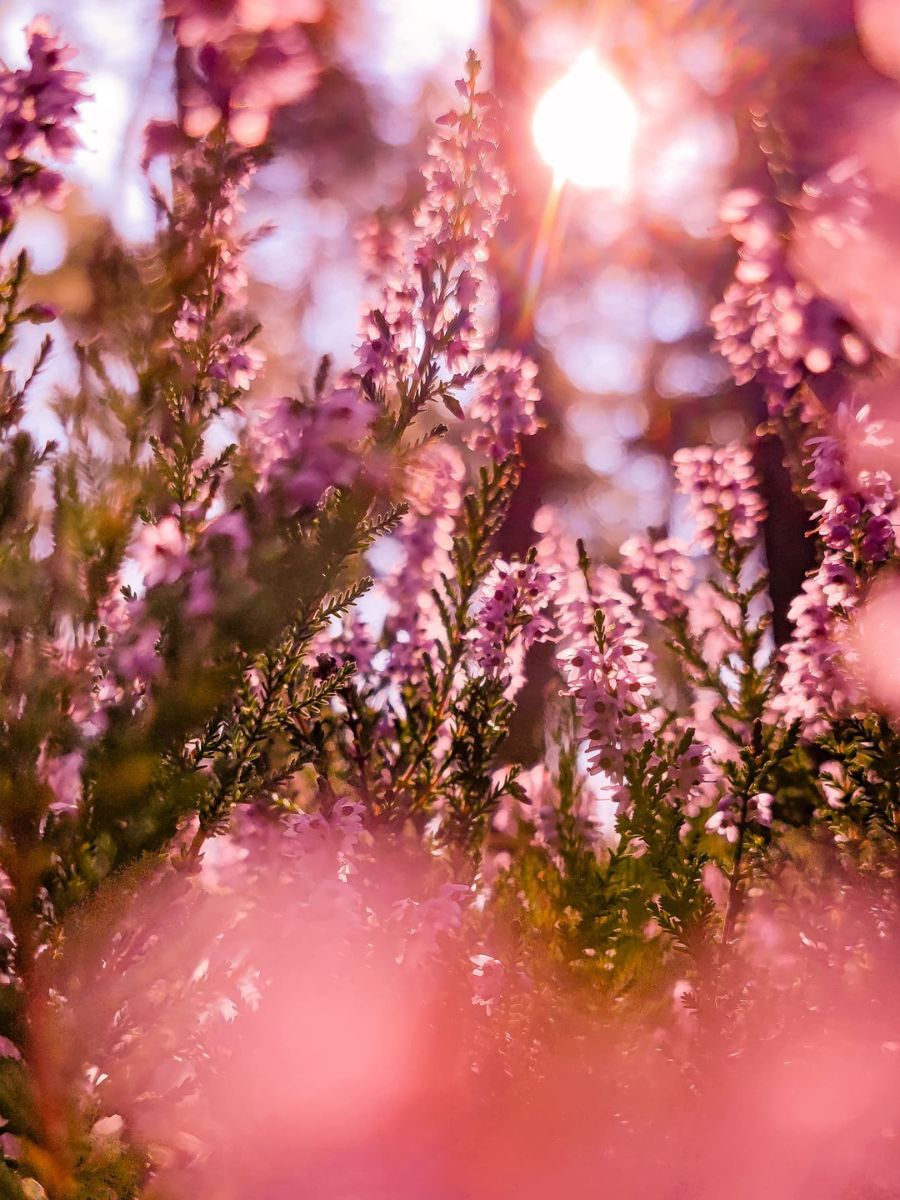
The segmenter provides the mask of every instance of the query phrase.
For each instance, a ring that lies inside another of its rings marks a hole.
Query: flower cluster
[[[277,400],[260,424],[259,465],[263,486],[286,515],[312,510],[330,488],[350,485],[360,472],[360,445],[368,437],[375,412],[354,387],[335,388],[314,402],[304,402],[288,397]]]
[[[847,465],[848,455],[886,444],[881,434],[881,423],[873,420],[868,406],[843,401],[836,413],[831,430],[811,439],[810,489],[822,503],[815,517],[819,533],[827,550],[853,555],[859,564],[869,567],[885,562],[893,553],[895,538],[892,516],[896,502],[891,478],[886,471],[860,470],[852,474]]]
[[[597,568],[590,582],[590,594],[585,581],[571,575],[557,594],[558,620],[561,634],[556,655],[563,678],[564,692],[574,699],[581,735],[587,739],[591,773],[604,772],[620,785],[625,780],[627,756],[643,747],[659,728],[654,706],[656,685],[649,653],[631,598],[622,590],[617,574],[609,568]]]
[[[816,375],[827,372],[840,357],[857,366],[868,359],[867,345],[847,327],[836,308],[793,275],[788,260],[788,244],[777,207],[753,189],[742,189],[726,196],[719,214],[740,246],[734,281],[727,287],[722,302],[713,308],[711,318],[719,350],[728,361],[739,385],[755,378],[764,388],[772,415],[783,412],[788,394],[794,391],[807,374]],[[806,195],[807,205],[814,205],[816,192],[811,188]]]
[[[476,392],[468,411],[472,426],[466,436],[467,445],[499,462],[519,451],[522,439],[536,433],[539,425],[535,410],[541,396],[535,384],[537,365],[519,353],[501,351],[488,356],[483,374],[478,380]]]
[[[480,672],[487,676],[506,680],[512,668],[511,653],[515,647],[517,657],[523,657],[535,642],[546,639],[554,627],[547,613],[552,600],[553,576],[533,562],[506,562],[499,560],[485,581],[476,609],[476,622],[472,639],[472,657]]]
[[[650,616],[661,622],[675,618],[680,619],[687,615],[686,597],[690,594],[693,581],[693,570],[684,545],[676,540],[668,539],[652,542],[648,537],[634,537],[622,545],[620,552],[623,558],[622,571],[630,580],[634,590]]]
[[[674,457],[675,474],[680,488],[688,498],[691,513],[696,523],[698,544],[708,549],[713,548],[719,538],[725,537],[739,549],[753,545],[764,516],[764,506],[755,486],[756,481],[750,451],[736,442],[722,447],[701,446],[679,450]]]
[[[172,19],[178,45],[191,55],[190,77],[184,81],[180,98],[184,109],[183,130],[190,138],[203,138],[224,120],[229,136],[241,146],[254,147],[265,141],[274,113],[303,98],[315,85],[319,68],[304,26],[320,21],[323,11],[321,0],[226,0],[222,3],[205,0],[165,0],[164,13]]]
[[[728,797],[722,800],[716,810],[708,819],[705,827],[708,832],[722,834],[730,844],[737,843],[741,835],[741,827],[752,824],[768,829],[772,823],[772,812],[774,797],[769,793],[758,793],[748,799],[740,812],[736,808],[732,797]]]
[[[813,517],[824,552],[820,563],[807,579],[788,612],[795,629],[783,652],[784,679],[774,707],[800,722],[809,737],[826,728],[828,720],[849,709],[854,690],[848,676],[842,633],[848,614],[857,606],[865,583],[877,568],[894,558],[896,547],[894,520],[896,498],[890,476],[885,471],[852,470],[848,459],[865,447],[883,447],[881,423],[873,420],[869,407],[844,400],[825,431],[809,440],[809,490],[820,504]]]
[[[392,672],[410,674],[424,652],[432,652],[439,628],[439,619],[431,592],[435,580],[451,567],[450,553],[458,515],[462,504],[465,465],[459,453],[446,444],[432,443],[424,447],[415,458],[407,477],[407,500],[409,507],[396,532],[395,537],[401,553],[396,567],[384,582],[383,589],[390,606],[385,629],[390,648]]]
[[[66,66],[75,52],[53,33],[45,20],[38,17],[26,31],[30,66],[26,69],[4,72],[0,81],[0,229],[8,229],[22,206],[37,199],[54,206],[60,203],[66,192],[62,175],[40,162],[42,158],[65,160],[80,143],[73,127],[77,116],[77,105],[86,98],[81,86],[84,76]]]
[[[484,343],[478,312],[484,283],[483,258],[499,219],[507,184],[498,165],[493,100],[476,89],[480,67],[473,54],[469,56],[467,76],[456,83],[465,105],[440,119],[444,133],[429,145],[429,164],[425,171],[426,193],[414,217],[414,230],[403,247],[395,226],[389,241],[378,250],[388,278],[379,307],[368,312],[357,357],[359,375],[396,402],[409,419],[430,399],[439,398],[458,416],[463,415],[453,390],[471,379],[476,372],[471,359]],[[385,260],[386,251],[398,255],[392,263]]]
[[[172,205],[166,213],[166,232],[162,247],[166,270],[174,287],[162,317],[167,324],[165,350],[182,388],[189,389],[204,402],[208,412],[211,400],[226,406],[252,384],[264,363],[263,354],[252,345],[244,308],[247,283],[244,256],[249,237],[238,230],[243,197],[255,173],[255,163],[248,154],[231,146],[216,147],[203,142],[185,144],[173,123],[151,122],[146,131],[145,165],[160,155],[169,155],[172,173]]]
[[[804,580],[801,592],[792,600],[788,615],[794,627],[791,638],[782,651],[784,670],[780,691],[773,701],[773,709],[789,721],[800,721],[806,736],[812,736],[826,729],[833,716],[846,710],[851,695],[844,665],[836,608],[843,610],[853,603],[853,596],[844,583],[838,590],[827,590],[827,570],[823,569]]]

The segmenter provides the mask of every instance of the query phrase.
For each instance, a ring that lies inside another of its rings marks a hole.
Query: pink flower
[[[517,352],[499,351],[485,360],[485,372],[479,379],[476,393],[469,410],[472,427],[466,436],[466,442],[471,448],[482,452],[499,462],[519,452],[522,439],[534,434],[540,426],[535,411],[541,396],[534,383],[537,373],[537,365]]]
[[[155,525],[143,526],[132,549],[132,554],[144,573],[145,583],[149,587],[176,582],[185,572],[188,561],[187,543],[178,521],[174,516],[166,516]]]
[[[475,626],[472,636],[472,656],[479,670],[487,676],[508,680],[511,672],[510,652],[514,643],[523,655],[537,641],[546,639],[554,627],[547,614],[552,602],[552,575],[532,562],[509,563],[499,560],[486,578],[476,605]]]
[[[440,121],[441,134],[429,143],[429,162],[424,169],[426,189],[408,237],[403,240],[394,226],[374,249],[388,275],[378,306],[367,313],[357,357],[357,374],[415,413],[430,399],[441,399],[457,417],[462,414],[452,389],[472,381],[476,368],[475,357],[486,341],[480,315],[484,250],[498,224],[506,183],[498,161],[491,99],[476,90],[480,67],[474,55],[469,55],[467,77],[457,85],[465,103],[461,111],[448,112]]]
[[[308,404],[289,398],[279,400],[259,428],[261,444],[260,453],[263,485],[266,491],[272,491],[287,513],[295,513],[314,508],[330,488],[351,485],[362,468],[361,443],[368,436],[375,412],[354,387],[336,388],[319,400]]]
[[[439,581],[440,573],[449,570],[453,536],[462,502],[465,467],[459,452],[444,443],[431,443],[423,448],[409,466],[407,481],[407,496],[409,507],[394,536],[401,553],[398,563],[384,582],[384,591],[391,604],[384,630],[391,649],[390,674],[406,678],[419,674],[424,652],[433,652],[435,640],[440,634],[440,621],[431,592]]]
[[[176,39],[192,56],[193,73],[180,98],[184,110],[183,129],[190,138],[205,137],[224,117],[230,137],[241,147],[258,147],[265,139],[275,112],[303,98],[315,84],[319,70],[310,42],[301,26],[320,21],[323,11],[321,0],[211,0],[166,0],[164,14],[173,19]]]
[[[248,345],[233,345],[230,339],[223,338],[216,347],[208,373],[211,378],[225,383],[228,388],[237,391],[246,391],[255,379],[265,363],[265,356],[260,350]]]
[[[685,553],[685,548],[679,541],[667,540],[651,543],[647,537],[633,537],[623,544],[620,551],[623,557],[622,572],[631,579],[633,588],[651,616],[662,622],[674,618],[683,618],[687,613],[686,598],[692,594],[694,575],[691,564]]]
[[[828,727],[829,722],[846,708],[850,698],[849,683],[843,667],[843,658],[839,632],[842,622],[835,609],[841,598],[852,603],[852,593],[835,593],[831,599],[824,591],[824,567],[804,580],[801,593],[792,602],[788,614],[795,627],[791,639],[782,649],[783,673],[780,689],[773,702],[773,709],[788,721],[800,720],[805,736],[812,736]]]
[[[46,18],[37,18],[26,30],[30,68],[0,73],[0,188],[0,225],[15,219],[21,206],[37,199],[54,206],[61,202],[64,192],[63,177],[37,160],[45,157],[58,160],[67,158],[80,143],[73,127],[77,117],[77,105],[87,97],[80,87],[85,76],[67,68],[66,64],[75,52],[51,32]]]
[[[740,246],[734,282],[727,287],[722,302],[712,310],[711,318],[719,350],[729,362],[737,384],[745,383],[754,378],[764,387],[773,416],[782,413],[788,396],[807,375],[819,375],[829,370],[839,358],[858,364],[869,356],[864,342],[850,332],[836,307],[797,278],[788,263],[787,221],[776,205],[751,189],[741,189],[725,196],[720,214]],[[838,185],[836,177],[809,182],[803,203],[822,220],[826,206]]]
[[[675,471],[680,490],[687,495],[697,526],[697,539],[702,546],[711,549],[722,536],[741,548],[755,543],[764,513],[764,505],[756,490],[756,479],[749,450],[736,442],[719,448],[704,445],[678,450],[674,457]]]
[[[715,813],[710,816],[705,825],[707,832],[722,834],[732,845],[740,839],[741,807],[739,799],[730,794],[722,799]],[[745,824],[751,828],[755,827],[770,828],[772,821],[772,810],[775,798],[770,793],[760,792],[748,798],[744,815]]]
[[[49,810],[58,813],[73,813],[78,811],[82,795],[82,771],[84,763],[83,753],[77,750],[61,755],[49,754],[46,745],[41,748],[37,766],[38,777],[52,790],[54,797]]]
[[[873,566],[887,560],[894,551],[896,541],[892,517],[897,505],[891,476],[886,471],[850,470],[848,461],[853,453],[865,448],[883,448],[891,442],[882,436],[882,423],[872,419],[869,406],[842,400],[828,430],[811,439],[810,479],[811,491],[819,497],[821,504],[815,518],[822,541],[829,550],[854,555],[859,565]]]
[[[580,735],[587,740],[591,773],[605,772],[616,783],[624,782],[627,757],[655,736],[659,721],[650,701],[657,691],[648,649],[643,639],[641,625],[632,612],[633,602],[622,590],[615,572],[605,567],[593,572],[590,595],[579,575],[570,576],[557,596],[558,620],[561,632],[556,658],[564,680],[563,694],[574,697]],[[601,617],[599,627],[595,614]]]

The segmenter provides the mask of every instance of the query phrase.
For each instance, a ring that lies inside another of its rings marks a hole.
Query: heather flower
[[[699,580],[690,592],[690,602],[687,607],[687,621],[689,633],[701,648],[705,663],[713,668],[717,668],[733,653],[738,649],[738,637],[736,632],[740,623],[740,610],[737,602],[724,596],[706,580]]]
[[[310,643],[308,655],[310,662],[315,661],[319,670],[331,671],[342,664],[351,663],[355,666],[355,676],[358,683],[367,683],[375,673],[374,661],[378,646],[371,627],[356,610],[352,610],[339,622],[335,622],[321,631]]]
[[[459,452],[442,442],[427,444],[410,464],[407,485],[408,510],[394,535],[401,555],[396,567],[384,582],[384,591],[391,603],[384,630],[391,654],[391,673],[399,677],[408,677],[420,667],[422,654],[433,650],[441,629],[440,619],[431,593],[441,575],[451,568],[450,551],[462,501],[465,467]]]
[[[686,600],[692,593],[694,578],[691,564],[685,553],[685,546],[676,540],[668,539],[652,543],[647,537],[635,537],[628,540],[619,550],[623,557],[622,572],[630,579],[635,592],[650,616],[659,621],[685,618],[687,611]]]
[[[684,750],[673,755],[667,766],[667,775],[672,787],[671,799],[682,800],[690,796],[703,784],[707,777],[706,765],[709,752],[706,746],[698,742],[691,742]]]
[[[561,820],[565,820],[566,836],[586,848],[592,848],[597,844],[596,798],[585,785],[578,784],[574,799],[562,817],[560,793],[552,772],[544,762],[522,771],[517,777],[516,782],[526,798],[516,803],[515,812],[522,824],[532,829],[531,844],[546,851],[556,866],[562,870],[563,862],[559,850]]]
[[[480,64],[470,54],[466,78],[456,83],[464,104],[461,110],[449,112],[438,122],[443,132],[429,144],[429,161],[424,170],[426,193],[413,218],[414,231],[401,258],[399,236],[392,237],[387,281],[379,305],[366,314],[357,359],[357,372],[368,385],[380,389],[391,402],[396,402],[404,420],[412,418],[429,399],[441,399],[458,417],[462,412],[452,390],[473,379],[485,337],[479,317],[485,251],[499,220],[506,183],[497,161],[492,100],[476,90]]]
[[[535,410],[541,396],[534,383],[537,373],[537,365],[517,352],[498,352],[486,358],[484,374],[478,380],[476,393],[468,412],[472,426],[466,437],[467,445],[499,462],[519,452],[522,439],[534,434],[539,426]]]
[[[730,795],[723,798],[716,811],[708,819],[705,825],[707,832],[720,834],[732,843],[737,843],[740,837],[740,827],[742,823],[740,800]],[[743,824],[752,827],[769,828],[772,823],[772,809],[775,799],[770,793],[760,792],[749,797],[744,807]]]
[[[187,541],[177,519],[173,516],[166,516],[154,525],[145,525],[141,530],[132,549],[132,555],[143,572],[147,587],[175,583],[185,572],[188,561]]]
[[[78,811],[82,795],[82,771],[84,763],[83,753],[78,750],[63,754],[48,753],[46,745],[41,749],[37,765],[38,776],[50,789],[54,797],[49,810],[58,813],[73,813]]]
[[[807,180],[803,185],[798,203],[800,208],[810,215],[810,228],[835,247],[846,247],[849,242],[858,238],[872,210],[872,189],[860,159],[852,156],[834,163],[824,172]]]
[[[148,129],[148,151],[144,166],[157,153],[169,153],[172,178],[172,199],[160,243],[160,267],[171,277],[172,291],[169,303],[160,311],[155,336],[155,363],[161,385],[184,397],[182,418],[191,429],[186,437],[176,429],[168,431],[159,452],[170,473],[186,469],[178,460],[189,458],[193,478],[205,477],[204,491],[215,490],[216,473],[208,476],[203,458],[204,434],[212,418],[224,410],[237,408],[242,393],[251,386],[264,365],[264,355],[250,343],[253,333],[244,310],[247,282],[243,256],[253,234],[241,234],[238,228],[243,196],[255,171],[250,156],[231,147],[197,142],[179,146],[158,122]]]
[[[287,515],[313,509],[331,487],[348,487],[357,477],[361,468],[360,445],[369,434],[375,411],[353,387],[335,389],[314,402],[306,403],[286,397],[276,402],[270,413],[259,425],[261,478],[261,487],[274,493]]]
[[[311,813],[303,812],[284,815],[285,837],[287,841],[286,852],[292,856],[320,853],[324,850],[334,850],[343,860],[351,855],[363,831],[364,808],[359,802],[346,797],[336,801],[329,815],[321,811]]]
[[[722,447],[700,446],[678,450],[673,458],[679,489],[688,497],[690,509],[697,526],[697,541],[707,549],[712,549],[721,537],[740,549],[755,543],[764,514],[764,505],[756,489],[756,479],[749,450],[735,442]]]
[[[883,448],[887,443],[882,434],[882,423],[872,420],[869,406],[842,401],[829,428],[807,442],[811,450],[810,467],[810,489],[822,502],[815,518],[822,541],[828,550],[855,555],[858,565],[871,567],[886,561],[894,552],[895,538],[892,517],[896,502],[892,480],[888,472],[862,470],[852,473],[847,464],[849,453],[865,447]]]
[[[845,709],[850,699],[849,686],[842,664],[842,653],[835,613],[836,606],[853,603],[853,593],[846,590],[847,585],[855,587],[855,578],[842,589],[836,584],[831,595],[826,594],[823,578],[827,564],[804,581],[801,593],[792,601],[788,615],[793,624],[792,638],[782,650],[784,670],[778,694],[773,699],[773,709],[788,721],[799,720],[806,735],[812,736],[828,727],[828,721]]]
[[[305,96],[317,82],[318,66],[303,25],[319,21],[323,6],[315,0],[285,0],[276,4],[261,0],[228,0],[224,3],[213,3],[208,0],[166,0],[164,14],[172,19],[177,43],[193,55],[193,72],[180,97],[184,111],[183,128],[188,137],[203,138],[224,119],[231,138],[240,146],[255,147],[264,141],[275,113]]]
[[[44,18],[38,18],[26,29],[30,67],[0,74],[0,204],[0,228],[14,221],[21,206],[38,199],[55,207],[64,197],[64,184],[61,176],[41,162],[41,158],[64,160],[80,144],[73,127],[77,117],[77,105],[87,97],[80,87],[85,76],[65,66],[75,53],[50,29]]]
[[[805,734],[811,738],[825,729],[829,720],[848,710],[855,692],[849,677],[844,634],[848,615],[858,604],[864,577],[894,556],[896,545],[894,518],[896,503],[891,477],[884,471],[851,471],[847,462],[853,447],[884,446],[881,423],[872,420],[868,406],[842,401],[829,424],[808,442],[810,491],[821,503],[813,518],[825,552],[820,563],[803,584],[788,613],[794,625],[792,637],[782,652],[784,674],[772,707],[778,712],[801,722]]]
[[[557,596],[558,621],[561,633],[557,646],[557,661],[564,680],[563,694],[574,697],[580,735],[586,739],[590,773],[604,772],[619,784],[625,780],[627,757],[654,736],[659,724],[651,702],[656,690],[649,653],[639,624],[632,611],[633,602],[622,590],[615,572],[607,568],[595,570],[589,596],[585,586],[573,580]]]
[[[558,633],[554,655],[563,680],[562,694],[575,699],[578,736],[586,741],[591,774],[605,772],[616,787],[616,799],[627,803],[627,796],[617,789],[625,778],[626,758],[655,735],[659,722],[650,700],[656,689],[651,657],[643,636],[642,626],[633,613],[634,600],[623,591],[618,574],[610,568],[592,568],[586,578],[570,540],[565,537],[559,517],[550,507],[537,513],[534,527],[541,535],[536,549],[537,562],[552,574]]]
[[[545,640],[554,627],[547,614],[552,598],[552,576],[533,562],[509,563],[499,560],[485,580],[480,598],[476,604],[475,624],[472,636],[472,657],[479,670],[485,675],[510,682],[511,669],[510,650],[514,643],[523,656],[535,641]]]
[[[117,682],[138,693],[143,685],[152,680],[159,674],[162,666],[157,647],[161,634],[159,624],[147,614],[144,599],[127,600],[120,594],[115,594],[101,605],[99,615],[101,625],[105,632],[106,641],[99,656],[102,662],[107,662]]]
[[[755,378],[765,390],[772,415],[782,413],[788,393],[795,390],[807,374],[818,375],[828,371],[840,357],[856,364],[867,361],[868,351],[861,339],[848,330],[834,306],[793,275],[788,262],[788,244],[777,207],[751,188],[731,192],[723,202],[720,214],[740,246],[735,278],[726,290],[722,302],[712,310],[711,318],[719,350],[727,360],[739,385]],[[816,184],[806,192],[805,203],[809,206],[816,204]]]
[[[230,338],[223,338],[217,347],[208,371],[211,379],[222,382],[230,391],[246,391],[254,381],[265,362],[265,356],[257,349],[246,345],[242,346],[234,345]]]

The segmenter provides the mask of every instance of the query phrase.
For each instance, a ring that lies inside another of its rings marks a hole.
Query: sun
[[[632,98],[612,71],[601,62],[593,51],[585,51],[569,70],[548,89],[536,106],[532,126],[537,149],[559,179],[566,179],[583,189],[617,189],[626,184],[630,176],[638,125],[638,111]]]

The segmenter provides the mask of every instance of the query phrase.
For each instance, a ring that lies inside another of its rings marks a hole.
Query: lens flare
[[[610,69],[603,64],[592,51],[585,51],[576,61],[567,73],[551,86],[538,103],[533,117],[532,128],[538,150],[559,179],[565,179],[583,189],[616,189],[626,184],[630,176],[638,123],[638,113],[633,99]]]

